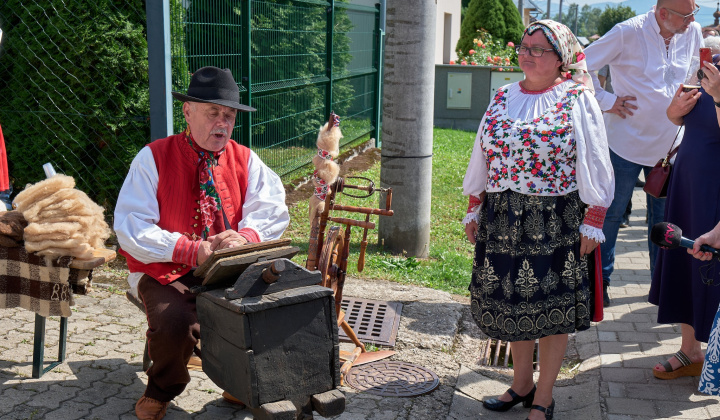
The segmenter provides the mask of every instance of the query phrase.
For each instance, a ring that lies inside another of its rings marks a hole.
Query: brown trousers
[[[182,392],[190,381],[187,364],[200,337],[200,326],[197,318],[196,305],[196,295],[188,291],[191,287],[202,284],[202,279],[194,277],[191,272],[167,285],[163,285],[148,275],[144,275],[139,281],[138,291],[145,307],[148,323],[147,334],[149,355],[153,364],[147,372],[148,383],[144,396],[163,402],[170,401]]]

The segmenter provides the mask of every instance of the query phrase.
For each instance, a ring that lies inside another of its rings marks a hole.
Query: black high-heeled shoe
[[[551,405],[547,408],[539,405],[532,405],[530,410],[534,409],[542,412],[545,414],[545,418],[546,420],[550,420],[553,418],[555,403],[554,399],[552,399],[552,401]],[[529,418],[525,419],[529,420]]]
[[[522,401],[524,408],[529,408],[532,404],[532,403],[536,389],[535,385],[530,392],[524,396],[517,395],[511,388],[507,390],[508,394],[512,397],[512,401],[502,401],[496,398],[483,401],[483,406],[487,409],[493,411],[503,412],[508,410]]]

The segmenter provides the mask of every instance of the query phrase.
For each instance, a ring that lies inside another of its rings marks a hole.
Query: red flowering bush
[[[462,65],[478,65],[498,67],[500,71],[513,71],[512,66],[518,66],[517,54],[515,50],[515,46],[513,42],[509,42],[506,44],[502,41],[493,39],[492,35],[483,29],[477,30],[477,36],[473,41],[473,47],[466,52],[458,51],[458,62]],[[456,64],[452,61],[451,64]]]

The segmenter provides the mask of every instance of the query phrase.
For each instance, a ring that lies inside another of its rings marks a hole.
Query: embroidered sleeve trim
[[[599,243],[605,242],[605,237],[602,229],[596,228],[585,224],[581,224],[579,230],[582,235]]]
[[[194,241],[183,235],[178,240],[174,248],[172,258],[173,262],[193,267],[197,265],[197,258],[200,245],[202,241],[198,239]]]
[[[600,229],[602,229],[607,209],[603,207],[597,206],[591,206],[588,210],[583,221],[583,224]]]
[[[250,228],[241,228],[238,233],[242,236],[250,243],[257,243],[261,242],[259,235],[254,229]]]
[[[473,212],[479,212],[479,207],[482,203],[482,202],[478,197],[471,195],[469,197],[469,205],[467,211],[468,213]]]
[[[471,222],[474,221],[477,223],[481,222],[480,221],[479,214],[472,212],[468,212],[461,222],[465,225],[466,225]]]

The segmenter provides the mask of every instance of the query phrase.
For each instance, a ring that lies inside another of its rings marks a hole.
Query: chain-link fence
[[[0,49],[0,121],[6,141],[10,171],[16,193],[28,183],[44,179],[42,164],[50,161],[58,172],[74,176],[78,187],[106,208],[109,217],[132,158],[150,139],[148,57],[146,7],[144,0],[3,0],[0,6],[0,29],[4,31]],[[344,146],[363,139],[377,128],[379,72],[377,13],[374,9],[335,1],[307,0],[169,0],[173,91],[186,91],[192,71],[207,64],[231,69],[241,89],[242,100],[259,110],[239,117],[232,137],[256,151],[286,181],[300,174],[314,154],[317,131],[332,110],[343,118]],[[176,101],[174,123],[177,132],[185,126]]]

